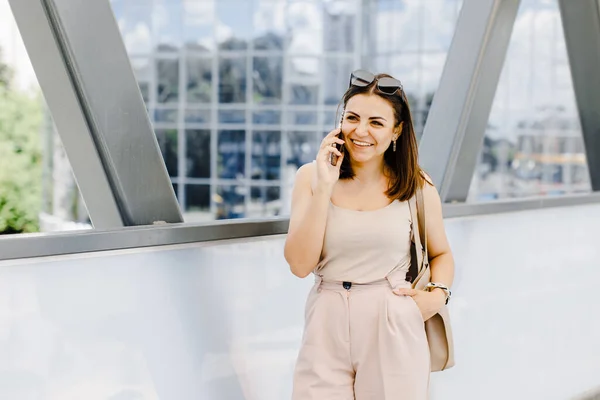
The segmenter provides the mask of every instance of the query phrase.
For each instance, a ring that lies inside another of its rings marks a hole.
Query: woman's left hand
[[[437,314],[444,304],[446,300],[445,293],[439,289],[435,289],[431,292],[427,291],[405,288],[400,288],[393,291],[396,294],[402,296],[410,296],[415,302],[421,312],[424,321],[425,321]]]

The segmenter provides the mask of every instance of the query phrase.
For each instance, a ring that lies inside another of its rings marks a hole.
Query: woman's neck
[[[384,170],[383,157],[379,160],[372,160],[366,163],[353,163],[352,167],[355,175],[355,179],[364,184],[367,184],[375,182],[379,182],[384,175],[385,175]]]

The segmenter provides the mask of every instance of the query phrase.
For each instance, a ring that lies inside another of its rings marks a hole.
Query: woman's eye
[[[347,120],[354,120],[357,118],[353,116],[349,116],[348,115]]]
[[[373,125],[378,126],[383,126],[380,122],[374,121],[373,120]]]

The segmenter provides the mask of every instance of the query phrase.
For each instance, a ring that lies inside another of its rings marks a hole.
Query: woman
[[[400,82],[388,75],[359,70],[352,73],[349,88],[343,97],[342,127],[329,133],[323,140],[315,161],[299,168],[293,191],[290,224],[284,252],[292,272],[302,279],[314,271],[316,282],[307,299],[304,335],[294,375],[293,400],[418,400],[428,398],[430,360],[424,321],[436,314],[447,300],[448,290],[437,288],[430,291],[412,290],[406,275],[410,265],[411,217],[408,201],[422,187],[432,281],[449,289],[454,277],[453,257],[444,230],[440,198],[435,188],[418,165],[417,144],[408,103]]]

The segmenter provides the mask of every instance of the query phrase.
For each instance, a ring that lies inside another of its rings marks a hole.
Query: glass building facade
[[[442,72],[462,3],[458,0],[110,0],[176,194],[187,222],[231,218],[258,218],[288,214],[292,185],[298,167],[313,160],[323,135],[335,127],[339,100],[347,87],[350,72],[358,67],[391,74],[402,81],[413,112],[417,136],[421,135]],[[468,200],[478,201],[590,191],[590,186],[558,7],[556,0],[522,0]],[[49,214],[65,214],[56,200]],[[55,171],[45,175],[56,182],[61,179]],[[71,218],[82,220],[81,200],[78,210]],[[62,169],[53,162],[52,171]]]

